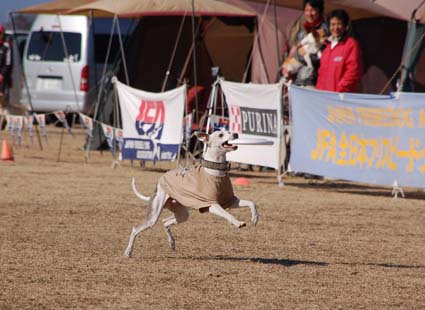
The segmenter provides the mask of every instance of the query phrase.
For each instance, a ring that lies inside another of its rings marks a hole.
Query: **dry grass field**
[[[406,199],[392,199],[391,189],[339,181],[323,180],[313,182],[297,177],[286,177],[284,187],[277,187],[274,172],[242,172],[232,169],[230,177],[246,176],[251,182],[250,186],[235,186],[235,192],[242,198],[253,200],[259,205],[260,221],[255,229],[250,223],[240,230],[213,215],[192,212],[189,221],[173,228],[176,239],[176,252],[169,249],[165,232],[160,224],[141,234],[136,240],[132,259],[123,257],[131,228],[142,220],[144,203],[131,192],[131,177],[136,177],[140,191],[148,195],[154,188],[156,181],[166,169],[173,168],[176,164],[162,163],[154,166],[150,163],[144,168],[123,161],[120,168],[112,169],[110,152],[91,152],[89,162],[84,161],[84,132],[77,127],[73,137],[65,134],[59,160],[59,144],[62,128],[48,127],[49,141],[41,152],[37,143],[29,148],[26,137],[21,147],[14,146],[15,162],[0,162],[0,309],[292,309],[425,309],[425,192],[418,189],[405,189]],[[239,210],[231,212],[249,223],[249,210]],[[0,140],[9,139],[8,132],[0,131]],[[161,218],[170,215],[166,210]]]

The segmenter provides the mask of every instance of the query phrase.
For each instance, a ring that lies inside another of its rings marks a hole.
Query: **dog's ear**
[[[207,143],[209,140],[209,135],[206,133],[200,132],[198,131],[194,133],[195,135],[198,139],[199,140],[205,143]]]

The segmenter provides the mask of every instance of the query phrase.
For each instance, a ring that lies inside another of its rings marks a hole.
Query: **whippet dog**
[[[228,173],[230,165],[226,160],[226,154],[237,149],[237,145],[232,145],[231,141],[237,138],[237,134],[222,130],[210,134],[195,132],[196,137],[207,145],[201,163],[189,169],[178,169],[169,171],[159,178],[155,193],[150,197],[146,197],[137,191],[134,177],[132,184],[133,190],[137,197],[148,202],[147,208],[148,214],[146,221],[138,227],[133,227],[130,235],[129,242],[124,254],[127,258],[131,256],[136,236],[143,231],[154,226],[157,222],[163,209],[166,208],[174,214],[162,221],[166,231],[170,247],[175,251],[175,240],[171,232],[171,226],[187,221],[189,215],[188,208],[198,209],[201,213],[208,212],[226,219],[231,224],[239,228],[246,226],[245,222],[238,220],[224,209],[247,207],[251,210],[251,220],[254,226],[257,224],[259,216],[255,204],[251,201],[239,199],[234,195],[232,185]]]

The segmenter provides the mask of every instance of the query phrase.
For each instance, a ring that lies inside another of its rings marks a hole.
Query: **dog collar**
[[[231,166],[230,163],[227,162],[221,163],[214,162],[203,159],[201,161],[201,165],[206,168],[215,170],[224,171],[229,171]]]

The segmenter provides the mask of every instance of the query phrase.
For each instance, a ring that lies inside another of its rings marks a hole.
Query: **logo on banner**
[[[161,138],[164,126],[165,112],[165,107],[163,101],[152,101],[142,100],[141,104],[139,108],[139,113],[136,119],[135,126],[136,124],[136,129],[140,135],[148,138],[152,141],[153,145],[153,161],[161,159],[161,151],[158,145]]]
[[[150,101],[142,100],[141,104],[139,108],[139,113],[136,119],[135,125],[138,132],[141,136],[146,136],[152,139],[159,139],[161,138],[164,125],[165,113],[165,109],[163,101]]]
[[[253,135],[273,137],[277,137],[278,131],[278,123],[277,110],[272,110],[251,108],[235,106],[230,106],[230,111],[229,115],[230,119],[230,130],[233,132]]]
[[[231,127],[230,125],[230,131],[233,132],[238,133],[242,133],[241,118],[241,108],[238,106],[230,106],[230,111],[229,115]]]

